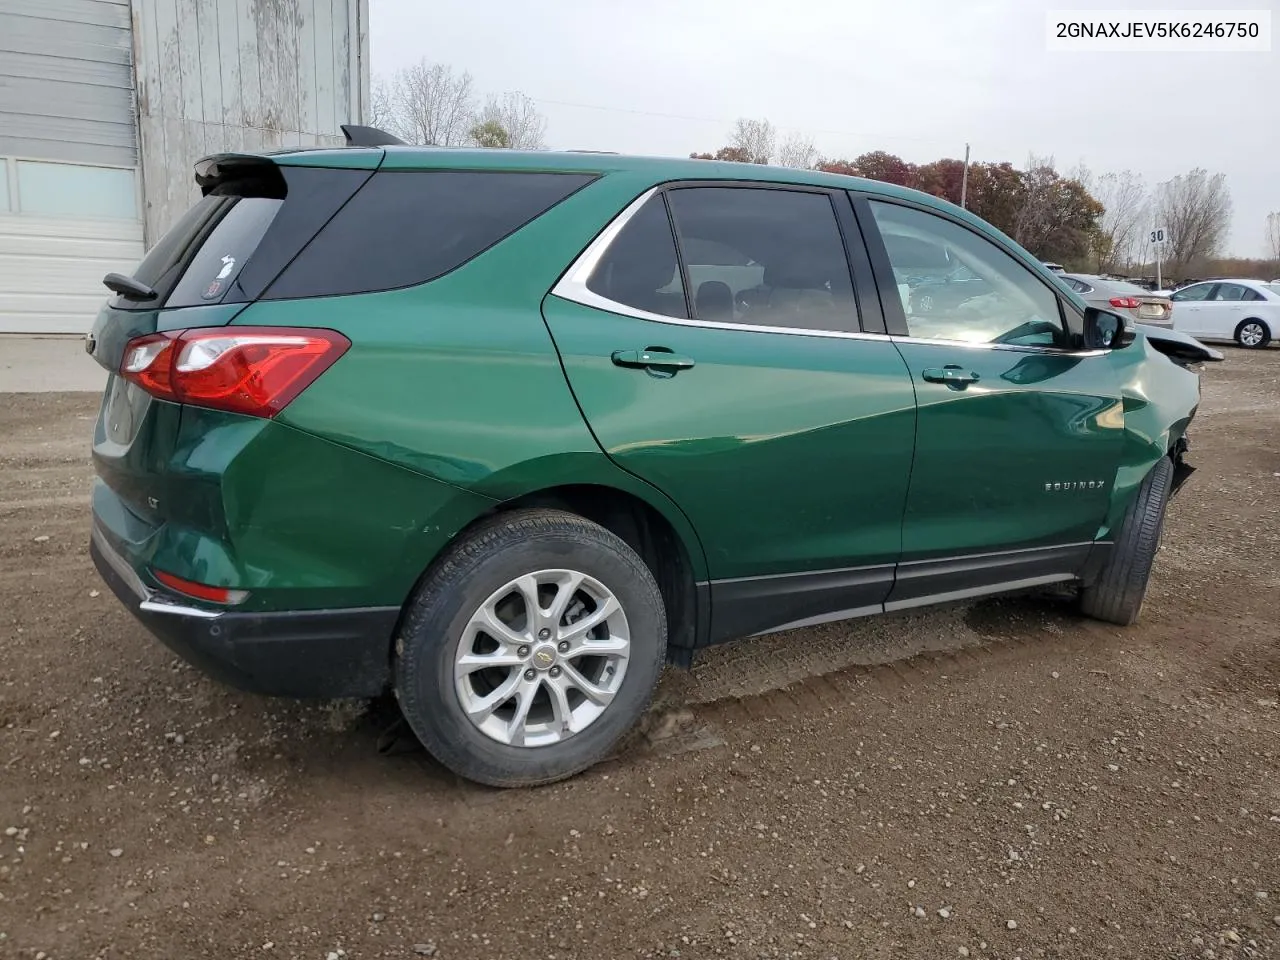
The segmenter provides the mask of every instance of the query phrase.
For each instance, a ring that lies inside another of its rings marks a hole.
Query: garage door
[[[128,269],[143,255],[143,237],[140,216],[129,0],[5,0],[0,7],[0,332],[45,333],[84,333],[106,294],[100,279],[105,272]]]

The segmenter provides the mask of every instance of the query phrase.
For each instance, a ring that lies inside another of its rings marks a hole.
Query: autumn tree
[[[964,161],[952,159],[942,159],[917,167],[915,173],[915,188],[959,205],[961,201],[962,185],[964,177]]]
[[[720,147],[715,153],[690,153],[691,159],[715,160],[731,162],[749,163],[753,162],[745,151],[735,146]]]
[[[1229,231],[1232,214],[1232,203],[1224,174],[1210,174],[1201,167],[1160,184],[1156,191],[1155,206],[1160,223],[1167,231],[1169,274],[1181,274],[1193,269],[1218,253]]]
[[[1079,263],[1085,262],[1089,252],[1091,238],[1104,211],[1102,206],[1077,179],[1061,177],[1056,171],[1052,157],[1039,157],[1032,155],[1022,175],[1023,190],[1019,209],[1013,223],[1013,238],[1041,259]]]
[[[1017,218],[1023,202],[1024,188],[1022,172],[1008,162],[996,163],[970,163],[966,202],[965,207],[1011,237],[1015,231]]]

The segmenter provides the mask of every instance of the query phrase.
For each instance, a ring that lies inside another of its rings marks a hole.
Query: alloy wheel
[[[1240,341],[1244,346],[1251,347],[1256,347],[1260,345],[1265,338],[1265,332],[1261,324],[1254,322],[1249,322],[1242,325],[1239,332],[1239,337]]]
[[[455,688],[465,715],[482,732],[497,742],[513,746],[535,747],[556,744],[588,727],[604,713],[623,683],[631,648],[626,613],[612,592],[600,582],[580,572],[566,569],[547,569],[520,576],[492,593],[470,618],[456,648],[454,668]]]

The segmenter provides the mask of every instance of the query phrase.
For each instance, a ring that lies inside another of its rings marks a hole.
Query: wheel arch
[[[1276,339],[1280,336],[1280,332],[1277,328],[1275,321],[1259,315],[1260,316],[1247,316],[1238,323],[1232,335],[1238,334],[1241,327],[1246,324],[1252,322],[1256,322],[1262,325],[1267,334],[1268,340],[1272,340]]]
[[[676,520],[651,500],[635,491],[598,483],[568,483],[538,489],[498,504],[488,515],[522,508],[539,507],[564,510],[605,527],[629,545],[650,568],[662,594],[668,617],[668,658],[686,665],[693,649],[701,645],[709,630],[710,611],[708,593],[698,586],[707,582],[701,546],[683,514],[678,512]]]
[[[668,610],[668,659],[687,666],[695,648],[704,644],[709,631],[710,605],[705,554],[691,523],[680,509],[655,488],[620,469],[603,457],[590,457],[586,463],[574,456],[568,469],[563,462],[550,469],[546,463],[524,465],[528,471],[524,478],[505,471],[499,488],[504,496],[494,496],[499,490],[487,489],[490,505],[461,525],[415,579],[400,605],[405,610],[433,568],[448,554],[453,545],[479,524],[499,514],[523,508],[539,507],[563,510],[602,525],[632,547],[653,572]],[[535,477],[545,481],[541,484],[531,482]]]

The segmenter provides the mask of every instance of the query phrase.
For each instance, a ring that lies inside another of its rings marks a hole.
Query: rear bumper
[[[143,583],[95,525],[89,551],[100,575],[120,601],[167,647],[209,676],[235,688],[258,694],[305,698],[372,697],[382,693],[390,683],[392,639],[400,610],[393,607],[253,613],[184,606],[181,600],[155,592]]]

